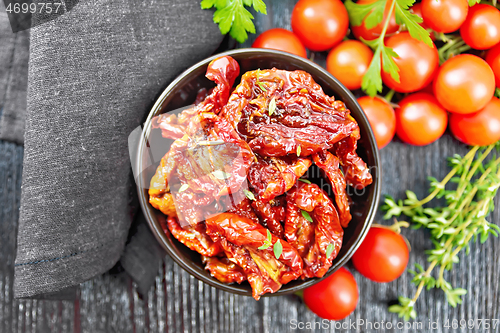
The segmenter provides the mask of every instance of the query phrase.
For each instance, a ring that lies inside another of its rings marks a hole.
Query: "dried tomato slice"
[[[253,151],[263,156],[284,156],[290,154],[296,154],[300,156],[307,156],[319,151],[329,149],[337,142],[350,135],[358,126],[343,102],[337,101],[325,94],[319,85],[315,83],[310,74],[302,71],[289,71],[274,69],[259,71],[251,71],[244,74],[241,82],[232,93],[227,104],[222,108],[221,115],[237,128],[239,135],[248,142]]]
[[[191,249],[205,256],[215,256],[223,252],[219,243],[213,241],[207,234],[205,224],[200,223],[192,227],[181,228],[176,217],[167,217],[167,225],[162,225],[164,232],[167,232],[167,228],[176,239]]]
[[[162,131],[162,136],[166,138],[178,139],[183,137],[189,124],[196,115],[202,112],[213,112],[217,114],[227,102],[233,85],[235,80],[239,74],[239,64],[232,57],[224,56],[211,61],[207,68],[206,77],[218,85],[211,90],[210,94],[200,101],[200,98],[206,91],[201,90],[196,100],[196,105],[190,108],[184,110],[178,115],[171,113],[165,113],[153,119],[152,124],[153,128],[160,128]]]
[[[284,196],[280,197],[277,197],[269,201],[257,200],[252,202],[252,206],[260,219],[262,225],[270,230],[272,234],[281,239],[285,238],[284,237],[284,230],[282,225],[286,219],[286,204],[285,197]]]
[[[251,188],[255,190],[261,200],[268,201],[288,191],[297,181],[302,175],[304,175],[312,163],[308,158],[291,158],[287,157],[285,158],[258,158],[257,161],[250,166],[248,174],[248,180]]]
[[[330,182],[335,198],[336,207],[337,207],[342,227],[346,228],[352,218],[350,212],[349,199],[346,192],[346,181],[342,172],[339,166],[339,159],[335,156],[327,151],[323,151],[313,155],[313,160],[318,167],[325,172]]]
[[[372,183],[372,176],[367,165],[356,153],[357,143],[360,137],[359,129],[348,137],[337,143],[333,149],[333,151],[339,159],[344,171],[345,178],[348,184],[356,188],[361,189]]]
[[[206,220],[207,233],[215,242],[220,243],[229,259],[233,259],[239,266],[243,268],[253,291],[253,297],[258,300],[263,293],[270,292],[275,292],[284,284],[299,277],[302,272],[302,260],[296,250],[285,241],[281,240],[274,236],[271,236],[271,243],[274,244],[279,241],[282,247],[282,252],[278,260],[276,259],[273,250],[273,245],[265,249],[260,249],[265,243],[268,238],[267,233],[268,230],[261,225],[247,218],[231,213],[223,213]]]
[[[246,280],[246,276],[242,268],[233,262],[232,262],[226,257],[218,258],[220,257],[212,257],[202,256],[202,261],[205,265],[205,269],[210,272],[211,276],[224,283],[233,283],[235,282],[240,283]]]
[[[344,232],[340,224],[338,214],[333,204],[327,194],[316,185],[301,183],[292,189],[287,197],[287,219],[285,225],[285,236],[292,246],[296,247],[302,253],[302,257],[304,261],[303,278],[316,277],[322,277],[328,270],[332,264],[333,259],[337,256],[341,247]],[[313,234],[308,226],[304,223],[312,223],[314,230]],[[312,221],[305,222],[310,217]],[[305,237],[301,234],[306,234],[310,237]]]

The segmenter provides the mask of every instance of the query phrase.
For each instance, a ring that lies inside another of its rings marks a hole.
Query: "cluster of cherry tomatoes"
[[[399,100],[391,103],[389,98],[363,96],[358,99],[372,126],[379,148],[386,146],[396,134],[404,142],[415,145],[426,145],[435,141],[445,132],[448,124],[453,135],[462,142],[472,145],[488,145],[500,140],[500,100],[494,96],[496,87],[500,87],[500,11],[492,5],[479,3],[469,8],[468,0],[423,0],[410,8],[413,13],[423,18],[422,27],[433,30],[430,35],[436,43],[431,47],[413,38],[397,24],[395,17],[390,18],[386,31],[385,45],[392,48],[398,55],[394,60],[399,69],[399,82],[382,70],[382,82],[391,90],[390,97],[396,91]],[[345,38],[349,30],[349,15],[341,0],[300,0],[293,9],[291,20],[293,32],[277,28],[261,33],[252,46],[277,49],[307,57],[306,48],[312,51],[328,51],[326,69],[348,88],[352,90],[360,89],[363,78],[372,60],[373,51],[360,40],[374,40],[381,34],[386,17],[376,26],[368,29],[364,22],[358,26],[351,26],[352,35],[357,39],[349,40]],[[461,38],[464,47],[456,53],[468,52],[443,59],[444,52],[458,40],[454,37]],[[357,4],[369,4],[377,0],[359,0]],[[393,0],[387,0],[385,15],[387,15]]]

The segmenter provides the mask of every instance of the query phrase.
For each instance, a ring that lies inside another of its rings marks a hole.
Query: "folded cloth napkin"
[[[121,258],[134,214],[133,199],[135,192],[128,155],[127,138],[131,131],[143,121],[154,101],[164,87],[184,69],[211,54],[223,40],[217,27],[212,21],[213,12],[200,10],[200,0],[152,0],[147,2],[131,0],[82,0],[68,13],[31,29],[23,178],[14,288],[16,297],[29,297],[65,290],[110,269]],[[135,272],[139,280],[146,275],[136,263],[148,259],[142,254],[134,256],[134,249],[145,243],[142,232],[148,228],[136,227],[138,234],[129,238],[131,255],[122,263]],[[150,247],[151,256],[158,252]]]
[[[29,45],[29,31],[24,31],[14,34],[11,27],[3,1],[0,1],[0,138],[18,143],[23,143],[25,113],[26,109],[26,100],[28,69]]]

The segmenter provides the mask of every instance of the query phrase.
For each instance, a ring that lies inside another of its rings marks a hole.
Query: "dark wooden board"
[[[424,291],[417,304],[418,321],[423,323],[423,329],[401,329],[371,330],[362,325],[355,329],[337,329],[329,322],[331,329],[320,329],[321,319],[306,309],[296,296],[266,297],[257,302],[251,298],[234,295],[215,289],[192,278],[168,257],[164,259],[153,287],[144,299],[140,299],[131,280],[122,273],[102,275],[82,284],[76,302],[57,301],[13,300],[12,296],[15,237],[19,205],[23,148],[11,143],[0,142],[0,333],[23,332],[89,332],[93,333],[128,332],[229,332],[273,332],[430,332],[429,321],[439,321],[435,332],[455,331],[443,327],[445,321],[477,319],[500,319],[500,240],[491,237],[484,245],[472,244],[470,256],[462,254],[452,273],[445,276],[453,285],[468,289],[463,304],[453,308],[447,304],[444,294],[439,291]],[[445,157],[466,152],[467,148],[446,134],[437,142],[425,147],[413,147],[395,141],[381,151],[383,174],[383,193],[402,198],[406,189],[413,189],[420,198],[425,195],[428,174],[440,178],[448,172]],[[399,295],[412,296],[416,288],[410,284],[411,276],[406,273],[399,280],[385,284],[374,283],[364,278],[348,265],[358,282],[360,297],[357,309],[351,316],[336,325],[346,325],[359,320],[375,323],[389,322],[394,326],[402,320],[387,311],[387,305]],[[269,16],[256,15],[258,33],[272,27],[290,28],[290,16],[295,0],[267,1]],[[431,246],[427,232],[422,230],[403,230],[411,243],[410,267],[416,262],[426,264],[424,250]],[[316,329],[293,330],[290,321],[316,323]],[[315,61],[324,65],[325,54],[314,54]],[[499,216],[496,210],[489,218],[498,224]],[[480,332],[500,332],[498,328],[474,330]],[[251,40],[244,45],[251,46]]]

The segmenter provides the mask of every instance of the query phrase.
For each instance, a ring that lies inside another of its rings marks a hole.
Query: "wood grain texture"
[[[307,310],[296,296],[264,297],[258,303],[249,297],[238,296],[215,289],[191,277],[167,256],[162,263],[154,285],[144,299],[140,299],[131,280],[123,273],[105,274],[81,285],[78,298],[75,302],[18,300],[12,300],[12,276],[14,257],[16,223],[18,215],[22,165],[22,147],[0,141],[0,333],[23,332],[89,332],[93,333],[128,332],[225,332],[232,333],[261,332],[431,332],[428,327],[429,321],[439,321],[438,328],[432,332],[450,332],[442,326],[445,320],[500,319],[500,239],[490,238],[484,245],[472,244],[470,256],[462,254],[452,273],[446,276],[453,285],[468,289],[463,304],[453,308],[448,305],[442,291],[424,291],[417,304],[418,320],[423,323],[425,329],[368,329],[364,326],[353,329],[318,328],[322,320]],[[406,189],[412,189],[420,198],[426,194],[428,174],[441,179],[448,172],[445,157],[458,153],[463,154],[468,149],[447,134],[437,142],[425,147],[415,147],[403,144],[396,140],[381,151],[383,174],[383,193],[402,198]],[[358,283],[360,298],[356,311],[347,319],[339,322],[337,326],[360,320],[375,322],[390,322],[394,327],[401,320],[387,311],[387,306],[400,295],[411,296],[416,288],[410,284],[411,276],[405,273],[399,280],[385,284],[379,284],[363,278],[348,264]],[[274,26],[290,28],[290,16],[295,0],[267,1],[269,16],[256,15],[258,33]],[[421,230],[403,230],[413,246],[409,265],[426,262],[424,251],[431,246],[428,232]],[[316,323],[316,329],[291,330],[291,320]],[[315,61],[324,65],[325,54],[314,54]],[[498,224],[500,214],[496,211],[488,218]],[[473,330],[479,332],[500,332],[498,328]],[[470,332],[460,329],[456,332]],[[245,46],[252,45],[250,40]]]

